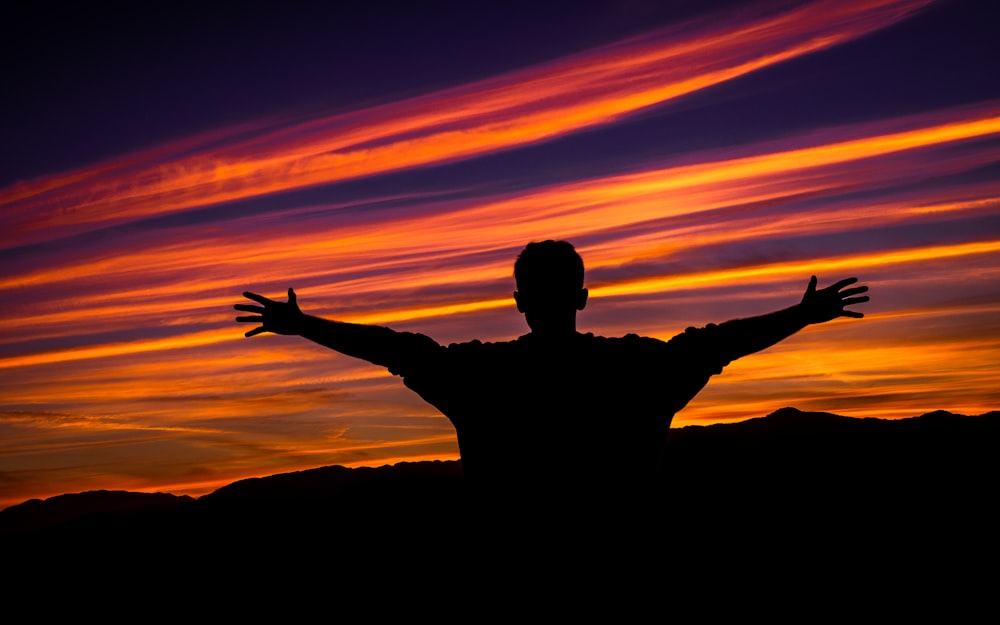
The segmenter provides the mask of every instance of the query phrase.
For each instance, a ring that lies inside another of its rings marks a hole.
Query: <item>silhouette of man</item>
[[[292,288],[285,303],[246,291],[243,295],[258,304],[237,304],[234,309],[253,314],[236,317],[237,322],[260,324],[246,333],[247,338],[265,332],[301,336],[334,350],[385,367],[446,416],[455,427],[466,481],[482,493],[549,496],[637,487],[655,479],[660,455],[673,416],[731,361],[769,347],[808,326],[842,317],[863,318],[863,314],[845,307],[868,301],[866,286],[853,286],[857,278],[844,279],[818,291],[816,277],[812,276],[801,302],[788,308],[760,316],[689,328],[668,341],[633,334],[612,338],[577,332],[576,315],[587,303],[583,261],[570,242],[549,240],[527,244],[514,264],[516,307],[524,315],[531,332],[511,341],[486,343],[476,340],[443,346],[423,334],[395,331],[385,327],[330,321],[301,312]]]

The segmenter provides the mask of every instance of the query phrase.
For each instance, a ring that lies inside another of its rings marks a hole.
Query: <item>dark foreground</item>
[[[117,588],[174,588],[203,594],[224,581],[273,599],[280,588],[310,589],[303,601],[357,601],[354,592],[416,593],[423,597],[483,594],[499,608],[538,598],[571,602],[679,600],[689,591],[728,594],[752,588],[755,599],[783,607],[792,596],[839,611],[865,597],[876,600],[892,617],[927,601],[952,604],[951,618],[967,607],[991,604],[997,580],[1000,413],[969,417],[939,412],[901,421],[862,420],[785,408],[767,417],[734,424],[672,430],[663,479],[651,497],[641,499],[582,498],[567,502],[544,496],[516,502],[475,501],[464,491],[460,462],[425,462],[361,469],[330,467],[237,482],[201,498],[101,491],[28,502],[0,512],[0,533],[8,576],[32,588],[99,584]],[[704,615],[733,605],[703,605]]]

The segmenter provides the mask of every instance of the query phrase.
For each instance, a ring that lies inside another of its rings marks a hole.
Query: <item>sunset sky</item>
[[[442,342],[512,339],[528,331],[511,298],[513,260],[526,242],[552,238],[572,241],[585,259],[591,298],[577,328],[613,337],[632,332],[667,339],[686,327],[768,312],[797,303],[813,273],[823,286],[852,275],[871,288],[863,320],[844,319],[811,328],[726,368],[674,421],[674,426],[744,420],[787,406],[859,417],[905,418],[940,409],[974,416],[1000,408],[1000,42],[1000,7],[992,0],[845,0],[730,2],[609,0],[571,3],[369,2],[349,10],[293,2],[190,9],[181,4],[145,4],[124,14],[88,8],[2,8],[5,96],[0,175],[0,507],[65,493],[109,489],[200,495],[239,479],[337,464],[378,466],[402,461],[458,458],[450,423],[385,370],[296,338],[265,334],[246,340],[233,307],[247,290],[282,299],[293,286],[305,312],[424,333]]]

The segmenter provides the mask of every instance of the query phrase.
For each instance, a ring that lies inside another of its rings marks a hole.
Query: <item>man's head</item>
[[[533,332],[540,333],[575,331],[575,314],[586,306],[588,293],[584,286],[584,263],[570,242],[547,240],[529,243],[519,255],[514,266],[514,275],[517,287],[514,296],[519,311],[525,314],[526,320]]]

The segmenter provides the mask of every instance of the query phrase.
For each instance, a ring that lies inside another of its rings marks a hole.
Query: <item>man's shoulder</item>
[[[506,341],[484,341],[477,339],[460,342],[454,342],[447,345],[446,351],[451,354],[472,354],[489,353],[516,349],[518,340]]]
[[[502,341],[483,341],[478,339],[447,344],[446,351],[452,354],[481,354],[525,351],[540,348],[547,349],[555,345],[565,347],[570,347],[574,345],[588,349],[620,349],[641,348],[645,347],[653,349],[666,346],[668,342],[659,338],[631,333],[620,336],[606,336],[589,333],[578,333],[573,341],[556,343],[540,342],[529,333],[512,340]]]
[[[629,333],[624,335],[616,337],[607,337],[597,336],[594,338],[609,341],[627,343],[639,343],[662,342],[660,339],[635,333]]]
[[[611,347],[629,348],[632,347],[647,347],[654,348],[666,345],[665,341],[655,337],[640,335],[636,333],[629,333],[621,336],[609,337],[591,334],[585,335],[592,342],[596,345],[603,345]]]
[[[497,346],[508,345],[517,341],[483,341],[479,339],[471,339],[473,340],[458,342],[452,342],[447,345],[448,349],[473,349],[490,348]]]
[[[632,351],[675,353],[679,350],[684,352],[714,348],[721,341],[716,324],[708,324],[701,327],[688,327],[683,331],[665,339],[631,333],[618,337],[605,337],[597,336],[593,337],[594,345],[605,345],[609,349]]]

